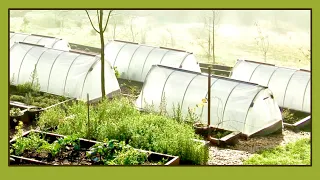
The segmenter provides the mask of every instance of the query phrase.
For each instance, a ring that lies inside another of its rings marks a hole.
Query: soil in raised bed
[[[70,98],[64,97],[42,92],[32,90],[32,89],[27,87],[23,87],[23,85],[20,85],[16,86],[10,85],[10,100],[13,101],[17,101],[25,104],[39,107],[44,108],[51,106],[58,103],[66,100]]]
[[[232,133],[232,131],[230,131],[219,129],[214,129],[208,134],[212,137],[215,138],[220,139]]]
[[[131,81],[122,79],[118,79],[120,85],[121,93],[124,94],[135,96],[138,96],[140,94],[141,90],[143,84],[135,81]]]
[[[305,119],[308,115],[309,114],[305,113],[297,111],[287,109],[283,109],[281,110],[282,114],[283,120],[284,123],[293,124],[303,119],[304,117]]]
[[[197,134],[198,134],[202,137],[206,139],[208,136],[209,135],[214,138],[219,139],[223,138],[223,137],[228,135],[232,133],[232,131],[230,131],[222,129],[215,128],[211,127],[207,127],[207,125],[200,124],[196,124],[193,126],[197,129],[195,130]],[[205,128],[203,129],[201,131],[201,128]]]

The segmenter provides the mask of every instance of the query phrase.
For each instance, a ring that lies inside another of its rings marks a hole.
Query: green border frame
[[[1,102],[2,128],[0,137],[2,144],[6,144],[1,149],[1,166],[4,173],[5,179],[52,179],[84,179],[102,177],[105,179],[111,178],[118,179],[140,179],[144,178],[149,179],[171,178],[184,179],[195,179],[206,178],[210,179],[219,178],[247,179],[266,178],[283,178],[298,179],[316,177],[316,168],[319,168],[318,154],[317,150],[312,152],[312,166],[302,167],[233,167],[235,166],[227,167],[202,166],[194,167],[53,167],[8,167],[8,92],[8,88],[2,88],[0,94]],[[160,0],[162,1],[148,1],[144,2],[132,1],[127,2],[121,1],[103,1],[104,3],[89,1],[79,3],[60,0],[51,1],[29,0],[16,0],[12,1],[5,1],[1,3],[1,18],[3,27],[1,29],[1,53],[3,56],[1,63],[1,80],[3,84],[8,84],[8,48],[8,40],[9,36],[8,29],[8,8],[98,8],[106,7],[111,8],[206,8],[210,7],[215,8],[312,8],[312,31],[317,32],[319,22],[315,21],[319,15],[319,9],[315,8],[315,2],[310,0],[298,1],[281,1],[277,0],[261,1],[246,0],[238,1],[218,1],[200,0],[193,2]],[[312,77],[317,77],[317,71],[314,71],[320,62],[316,61],[312,63]],[[312,138],[312,149],[318,146],[319,142],[318,138]],[[318,84],[312,83],[312,92],[317,92],[320,90]],[[316,128],[312,128],[314,129],[312,136],[315,137],[319,136]],[[312,59],[317,59],[319,53],[316,51],[312,55]],[[311,114],[316,118],[320,114],[315,111]],[[319,123],[314,120],[313,125],[317,127]],[[313,107],[317,107],[316,102],[312,101]],[[312,39],[319,37],[312,33]],[[313,42],[311,49],[316,49]],[[316,100],[317,95],[312,95]]]

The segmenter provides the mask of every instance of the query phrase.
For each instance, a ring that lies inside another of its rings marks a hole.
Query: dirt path
[[[211,145],[209,155],[210,157],[208,163],[210,165],[242,165],[242,161],[248,158],[257,152],[261,150],[287,144],[291,142],[294,142],[302,138],[310,138],[310,132],[302,132],[296,133],[288,130],[284,130],[282,134],[275,135],[264,137],[258,137],[252,138],[246,141],[241,139],[234,147],[220,148],[212,146]]]

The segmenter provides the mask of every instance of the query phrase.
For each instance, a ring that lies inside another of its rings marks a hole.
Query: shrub
[[[10,114],[9,112],[10,116],[19,116],[23,115],[23,111],[22,113],[21,110],[18,108],[11,108],[10,110]]]
[[[14,101],[25,102],[25,97],[20,95],[11,95],[10,98],[10,100]]]
[[[51,108],[46,111],[42,112],[38,122],[37,123],[39,127],[43,130],[48,130],[52,128],[54,128],[58,126],[60,122],[64,120],[66,116],[66,113],[60,108],[56,106],[56,107]]]

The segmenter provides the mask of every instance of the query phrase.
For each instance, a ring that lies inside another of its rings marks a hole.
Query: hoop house
[[[23,43],[15,43],[10,50],[10,76],[11,80],[14,85],[30,82],[31,75],[36,67],[37,76],[41,91],[63,96],[75,98],[87,101],[87,93],[88,93],[91,101],[101,98],[101,83],[100,79],[101,77],[100,70],[101,68],[100,57],[96,56],[65,51],[54,49],[46,48],[42,46]],[[120,90],[118,82],[115,76],[114,71],[109,63],[105,63],[105,83],[106,93],[108,96],[112,96],[113,92]]]
[[[52,48],[62,50],[69,51],[70,49],[69,43],[65,40],[53,37],[40,35],[31,34],[12,32],[10,32],[10,49],[14,44],[16,42],[23,42],[33,44],[42,45],[48,48]]]
[[[193,54],[188,52],[177,50],[158,47],[155,47],[134,43],[119,41],[110,41],[105,48],[105,55],[107,60],[114,66],[116,66],[120,74],[120,78],[125,79],[132,80],[140,82],[144,82],[147,74],[152,66],[152,65],[157,64],[194,71],[201,72],[200,67]]]
[[[282,128],[282,120],[281,113],[277,104],[274,100],[271,91],[265,87],[255,84],[234,80],[228,78],[217,76],[211,76],[211,95],[211,125],[218,128],[233,131],[239,131],[249,136],[267,134],[274,132]],[[155,111],[160,111],[161,102],[164,98],[166,103],[161,106],[165,106],[168,114],[173,116],[173,106],[177,107],[180,106],[182,115],[185,117],[188,115],[189,109],[199,117],[202,123],[207,124],[207,103],[202,107],[196,107],[202,100],[207,97],[208,76],[203,74],[159,65],[154,65],[148,74],[141,92],[136,102],[136,106],[141,110],[146,109],[153,105]]]
[[[231,78],[259,84],[268,87],[272,91],[279,106],[286,108],[309,113],[311,112],[310,103],[311,99],[310,80],[310,72],[306,70],[293,69],[282,67],[278,67],[274,65],[244,60],[238,60],[238,61],[234,68],[232,73]]]

